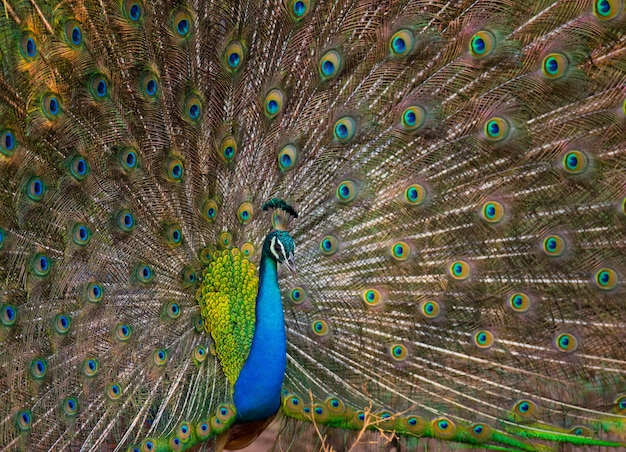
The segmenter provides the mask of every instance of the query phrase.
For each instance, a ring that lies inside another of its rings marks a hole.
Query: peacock
[[[367,437],[368,447],[410,450],[425,446],[531,451],[571,448],[626,449],[626,6],[624,0],[156,0],[3,0],[0,9],[0,450],[162,451],[239,449],[248,445],[275,419],[278,450],[349,450]]]

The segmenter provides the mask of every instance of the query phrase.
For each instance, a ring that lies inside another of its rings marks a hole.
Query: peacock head
[[[286,230],[291,218],[297,218],[298,214],[292,207],[283,200],[275,198],[272,198],[262,206],[263,211],[273,210],[272,219],[272,224],[276,230],[268,234],[264,242],[263,249],[264,254],[272,257],[277,263],[286,265],[294,274],[296,270],[294,257],[295,251],[295,242]]]
[[[285,265],[294,273],[296,272],[295,259],[294,260],[295,249],[295,245],[294,241],[287,231],[280,230],[276,230],[268,234],[264,242],[263,249],[264,254],[270,256],[279,264]]]

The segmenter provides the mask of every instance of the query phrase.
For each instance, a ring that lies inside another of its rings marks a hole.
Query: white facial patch
[[[286,251],[281,241],[275,236],[271,238],[270,246],[270,250],[278,262],[283,262],[287,261]]]

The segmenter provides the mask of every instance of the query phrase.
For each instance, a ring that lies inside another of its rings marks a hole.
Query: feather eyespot
[[[314,334],[318,336],[322,337],[326,336],[330,334],[330,330],[327,322],[323,320],[316,320],[311,323],[311,328]]]
[[[617,398],[614,403],[615,405],[615,410],[620,414],[626,414],[626,396],[622,395]]]
[[[483,219],[489,223],[493,223],[493,224],[501,222],[503,220],[505,211],[503,207],[499,202],[495,201],[489,201],[484,203],[481,209],[481,215]]]
[[[173,436],[169,441],[169,447],[172,452],[176,452],[181,451],[183,446],[183,442],[181,438],[178,436]]]
[[[411,249],[410,245],[406,242],[402,241],[398,241],[391,245],[391,254],[394,259],[400,262],[404,262],[404,261],[408,260],[411,255]]]
[[[354,181],[350,180],[345,180],[340,183],[337,188],[336,193],[337,200],[341,203],[347,204],[353,201],[357,197],[358,193],[358,189],[357,185]]]
[[[570,433],[577,436],[593,437],[593,431],[589,428],[585,426],[575,426],[570,429]]]
[[[158,349],[153,352],[152,356],[152,360],[154,364],[158,366],[162,366],[166,364],[167,362],[168,355],[168,351],[164,349]]]
[[[0,153],[6,157],[11,157],[14,153],[18,143],[17,142],[15,135],[13,131],[9,129],[0,130]]]
[[[143,94],[147,97],[151,99],[156,98],[159,92],[159,79],[156,74],[146,69],[142,74],[140,80],[140,89]]]
[[[86,377],[91,378],[96,376],[98,372],[99,368],[99,363],[97,359],[93,358],[88,358],[83,361],[82,370],[83,373]]]
[[[205,422],[199,422],[197,426],[195,431],[197,436],[201,441],[204,440],[208,439],[211,433],[211,429],[209,423]]]
[[[42,110],[45,116],[50,120],[55,120],[61,115],[62,109],[61,103],[58,96],[53,93],[48,93],[43,96],[42,101]]]
[[[195,124],[199,122],[202,116],[203,108],[202,102],[199,96],[193,93],[187,95],[184,100],[183,105],[183,119],[192,124]]]
[[[64,28],[64,35],[65,39],[69,46],[75,49],[80,48],[83,43],[83,33],[79,23],[75,20],[71,19],[66,22]]]
[[[471,269],[470,264],[464,261],[461,260],[452,262],[449,266],[449,273],[451,277],[457,280],[467,280],[471,275]]]
[[[129,147],[125,147],[120,150],[118,154],[118,159],[120,164],[125,172],[129,173],[135,171],[139,166],[139,157],[137,152],[135,148]]]
[[[205,361],[205,360],[207,356],[207,352],[206,347],[202,346],[203,345],[199,345],[194,348],[193,355],[193,357],[194,361],[198,364],[200,364]]]
[[[295,165],[297,157],[297,148],[293,145],[290,144],[283,147],[279,152],[277,157],[279,169],[284,172],[293,169]]]
[[[166,316],[170,319],[175,320],[179,318],[182,312],[182,308],[178,303],[172,301],[168,302],[164,305],[164,312]]]
[[[484,129],[484,135],[487,140],[495,143],[500,142],[506,139],[509,135],[510,131],[510,127],[509,123],[504,118],[494,117],[489,119],[485,122]]]
[[[172,247],[176,247],[182,244],[183,236],[181,227],[177,224],[164,224],[164,232],[165,238],[168,244]]]
[[[432,319],[436,318],[440,315],[441,311],[441,305],[436,301],[432,300],[428,300],[420,303],[420,310],[422,314],[428,319]]]
[[[243,255],[245,258],[249,258],[253,255],[255,250],[253,245],[251,244],[253,243],[246,242],[248,243],[244,243],[241,247],[241,251]]]
[[[165,164],[165,175],[168,181],[173,182],[179,182],[183,179],[184,175],[184,165],[181,159],[177,157],[171,156],[166,159]]]
[[[538,409],[537,405],[533,402],[526,399],[524,399],[519,401],[514,405],[513,410],[513,414],[518,416],[524,419],[533,419]]]
[[[192,430],[190,425],[186,422],[182,422],[184,423],[181,423],[177,430],[177,433],[180,438],[183,442],[187,442],[189,439],[191,435]]]
[[[418,206],[424,203],[426,199],[427,192],[424,186],[417,184],[411,184],[405,189],[404,194],[404,199],[406,203],[412,206]]]
[[[146,284],[152,281],[154,277],[154,273],[151,267],[147,264],[141,264],[137,266],[135,271],[135,275],[138,281],[142,283]]]
[[[96,74],[91,77],[89,89],[92,96],[96,101],[100,101],[104,100],[108,97],[109,87],[109,82],[107,78],[102,74]]]
[[[64,314],[57,314],[54,318],[52,323],[56,333],[60,335],[65,335],[69,332],[71,324],[71,318]]]
[[[474,344],[481,349],[485,349],[489,348],[493,345],[495,340],[494,336],[490,331],[486,330],[482,330],[475,333],[473,337]]]
[[[617,0],[595,0],[594,3],[593,12],[596,17],[602,20],[610,20],[616,17],[621,13],[623,6],[623,1]]]
[[[142,3],[138,1],[128,0],[124,0],[122,4],[122,11],[125,18],[130,22],[136,24],[142,21],[144,12]]]
[[[568,68],[569,64],[567,57],[563,54],[559,53],[551,53],[544,58],[542,62],[542,71],[546,78],[555,80],[560,78],[564,76]]]
[[[551,235],[546,237],[543,241],[542,247],[545,254],[551,257],[560,257],[565,253],[566,249],[566,243],[563,237],[556,235]]]
[[[78,412],[78,400],[74,397],[65,397],[61,403],[61,410],[65,416],[75,417]]]
[[[480,442],[484,442],[484,441],[488,440],[491,435],[492,430],[488,425],[482,424],[475,424],[469,427],[468,431],[473,438]]]
[[[406,429],[409,432],[416,435],[420,435],[424,433],[426,429],[426,422],[422,417],[418,416],[411,415],[404,418],[401,417],[403,425]]]
[[[434,431],[436,437],[444,439],[448,439],[454,436],[456,432],[456,424],[449,419],[445,418],[438,418],[431,421],[431,425]]]
[[[70,161],[69,166],[70,173],[74,178],[75,180],[79,182],[85,179],[89,175],[90,171],[90,167],[86,158],[80,155],[78,155],[73,157]]]
[[[356,123],[355,119],[349,116],[346,116],[339,119],[335,124],[333,129],[333,133],[334,137],[337,141],[341,143],[346,142],[352,139],[356,132]]]
[[[470,53],[473,57],[478,59],[483,58],[491,54],[495,46],[496,39],[493,34],[485,30],[481,30],[474,35],[470,40],[469,49]]]
[[[10,304],[3,304],[1,310],[1,315],[0,320],[5,327],[10,327],[14,325],[17,319],[17,310],[15,306]]]
[[[226,136],[222,141],[219,148],[220,152],[219,154],[223,161],[229,163],[234,160],[237,153],[237,148],[238,150],[236,139],[232,136]]]
[[[35,35],[30,31],[24,31],[21,36],[20,43],[20,52],[23,58],[29,61],[34,60],[38,55],[38,44]]]
[[[426,112],[424,108],[418,105],[414,105],[406,108],[403,112],[401,118],[401,124],[404,129],[408,131],[414,131],[419,129],[423,126],[426,121]]]
[[[193,22],[190,12],[183,8],[177,8],[172,14],[172,29],[176,38],[184,40],[189,39],[193,33],[194,30],[193,26]]]
[[[375,413],[376,418],[378,418],[376,425],[380,428],[384,430],[388,430],[393,429],[396,422],[396,416],[391,413],[391,412],[386,410],[382,410]]]
[[[35,275],[39,277],[45,277],[50,273],[52,265],[50,258],[44,253],[36,253],[33,259],[33,265],[32,270]]]
[[[251,203],[247,202],[243,202],[239,207],[237,211],[237,218],[241,224],[245,225],[250,223],[252,221],[254,213],[254,209]]]
[[[336,397],[330,397],[326,400],[325,405],[329,412],[334,415],[340,415],[344,413],[346,409],[344,402],[340,399]]]
[[[338,238],[332,235],[327,236],[323,237],[320,243],[320,250],[324,255],[329,256],[334,254],[338,251],[339,247],[339,243]]]
[[[85,291],[86,293],[86,299],[90,302],[96,304],[102,301],[104,294],[104,290],[103,286],[99,283],[95,282],[90,282],[86,287]]]
[[[617,274],[613,269],[609,268],[602,268],[596,272],[595,277],[595,282],[597,286],[601,289],[609,291],[615,288],[619,282],[619,278]]]
[[[307,296],[306,292],[303,288],[299,287],[296,287],[290,291],[290,298],[293,303],[297,305],[299,305],[303,304],[306,300]]]
[[[30,410],[20,410],[15,414],[16,424],[20,431],[29,431],[32,425],[33,417],[32,419],[32,414]]]
[[[342,64],[342,59],[341,55],[338,51],[334,50],[330,50],[323,55],[318,64],[318,68],[320,76],[323,80],[327,80],[335,77],[339,74]]]
[[[512,294],[509,298],[509,305],[513,311],[518,313],[522,313],[526,312],[530,308],[531,302],[529,296],[524,293],[519,292]]]
[[[383,298],[381,292],[377,289],[371,288],[365,290],[362,295],[362,298],[366,306],[370,307],[374,307],[378,306],[383,302]]]
[[[390,40],[389,44],[389,48],[392,56],[399,57],[403,57],[409,54],[413,50],[414,42],[414,38],[413,34],[410,30],[406,29],[402,29],[393,34]]]
[[[310,0],[289,0],[285,3],[290,14],[294,20],[299,21],[303,19],[310,12],[311,6]]]
[[[130,340],[132,334],[132,330],[130,326],[126,324],[118,324],[114,330],[114,338],[118,341],[124,343]]]
[[[241,67],[243,62],[244,54],[244,49],[242,44],[238,41],[232,41],[228,46],[224,55],[225,59],[226,66],[230,72],[234,72],[238,71]]]
[[[214,250],[213,249],[212,247],[208,246],[199,251],[199,258],[202,264],[206,265],[210,263],[211,262],[213,258],[212,254]]]
[[[319,422],[324,422],[328,420],[329,418],[329,414],[327,410],[326,411],[326,407],[316,403],[313,407],[313,411],[314,419]]]
[[[136,221],[134,216],[132,212],[128,209],[124,209],[119,211],[116,217],[116,223],[119,229],[120,229],[124,232],[130,232],[134,229],[136,225]]]
[[[227,249],[231,248],[233,238],[231,233],[226,231],[220,233],[218,240],[218,246],[222,249]]]
[[[110,383],[107,387],[105,393],[108,398],[113,401],[118,400],[120,398],[122,394],[122,390],[121,386],[117,383]]]
[[[294,413],[298,413],[302,412],[303,408],[303,402],[298,396],[294,395],[287,394],[283,400],[283,408],[289,412]]]
[[[41,358],[33,359],[30,366],[30,372],[33,378],[37,380],[40,380],[46,377],[48,366],[46,359]]]
[[[566,172],[570,174],[580,174],[584,172],[588,167],[588,160],[587,156],[583,153],[577,150],[573,150],[565,153],[562,158],[561,165]]]
[[[408,356],[408,350],[405,345],[399,344],[394,344],[390,346],[389,351],[392,358],[396,361],[401,362],[406,360]]]
[[[153,440],[149,439],[145,439],[141,444],[140,452],[151,452],[155,451],[157,446]]]
[[[568,333],[564,333],[558,335],[555,340],[555,343],[558,349],[563,352],[572,352],[576,350],[578,346],[578,341],[574,335]]]
[[[235,418],[236,414],[235,410],[233,405],[227,404],[222,404],[217,407],[215,417],[219,419],[221,423],[226,424],[230,423]]]
[[[202,209],[203,217],[212,223],[214,221],[218,213],[218,205],[214,200],[210,199],[204,202]]]
[[[195,269],[191,266],[186,266],[183,270],[181,276],[183,284],[187,287],[191,287],[196,285],[198,281],[198,278]]]
[[[45,183],[40,177],[36,176],[29,179],[26,186],[26,193],[29,199],[35,202],[41,201],[44,197],[47,189]]]
[[[351,420],[352,425],[357,428],[362,428],[365,423],[366,417],[366,415],[364,411],[356,411],[353,416]],[[371,414],[369,418],[367,419],[371,418]]]
[[[283,92],[279,88],[274,88],[267,93],[264,100],[264,107],[265,115],[270,119],[274,119],[280,114],[283,109],[285,100],[285,96]]]

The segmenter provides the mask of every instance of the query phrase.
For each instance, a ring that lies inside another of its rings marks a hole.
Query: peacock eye
[[[278,262],[282,262],[286,261],[289,254],[288,248],[282,243],[278,237],[274,237],[271,242],[270,249],[275,258]]]

